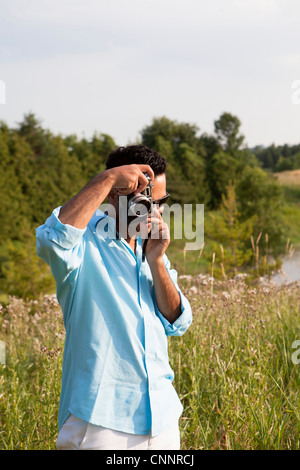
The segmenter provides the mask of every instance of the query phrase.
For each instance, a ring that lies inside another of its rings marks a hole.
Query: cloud
[[[244,132],[252,144],[269,141],[273,132],[274,138],[298,139],[293,121],[297,111],[289,112],[290,96],[286,96],[292,81],[298,79],[300,30],[297,23],[300,11],[300,3],[295,0],[189,0],[43,0],[2,0],[0,4],[0,17],[5,19],[0,29],[1,77],[7,85],[7,104],[1,108],[2,116],[10,121],[20,120],[23,113],[32,110],[45,120],[45,125],[62,132],[92,133],[95,129],[112,134],[120,144],[136,137],[139,130],[155,116],[164,115],[174,119],[197,123],[202,130],[211,130],[214,120],[225,110],[237,114],[245,125]],[[277,122],[272,119],[276,108]],[[265,125],[272,120],[272,127]]]

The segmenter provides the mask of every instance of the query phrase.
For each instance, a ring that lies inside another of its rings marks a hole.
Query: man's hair
[[[131,145],[124,147],[119,147],[113,150],[109,155],[106,164],[106,168],[109,169],[120,166],[124,165],[133,164],[145,164],[149,165],[152,169],[155,176],[165,173],[167,164],[166,160],[160,154],[154,150],[146,146],[142,145]]]

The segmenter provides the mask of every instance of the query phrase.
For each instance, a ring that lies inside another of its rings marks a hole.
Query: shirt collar
[[[94,230],[100,235],[104,236],[104,238],[108,237],[115,240],[122,240],[116,228],[116,222],[115,218],[108,216],[107,213],[97,209],[90,222]],[[142,241],[141,237],[137,237],[136,251],[142,256],[141,250],[142,252]]]
[[[115,225],[116,227],[116,222],[114,218],[107,215],[107,213],[97,209],[90,221],[90,225],[91,225],[94,231],[100,235],[114,239],[118,239],[118,233],[116,230]]]

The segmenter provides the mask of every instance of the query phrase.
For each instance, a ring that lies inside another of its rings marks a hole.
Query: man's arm
[[[67,224],[82,229],[86,227],[96,210],[106,198],[110,191],[113,185],[113,175],[109,172],[103,172],[98,175],[92,180],[77,194],[71,199],[61,208],[59,216],[60,221],[64,224]]]
[[[155,294],[157,307],[164,317],[172,324],[178,319],[181,314],[181,301],[180,296],[173,282],[168,273],[164,263],[163,258],[161,258],[150,264],[154,285]]]
[[[170,236],[168,226],[163,220],[159,211],[155,210],[154,216],[151,217],[152,226],[151,235],[147,242],[146,251],[146,257],[152,274],[157,307],[161,313],[171,324],[174,323],[181,314],[181,300],[180,295],[177,289],[169,275],[164,263],[163,256],[170,242]]]
[[[152,169],[147,165],[125,165],[104,171],[91,180],[84,188],[64,205],[60,210],[59,219],[63,224],[68,224],[81,229],[85,228],[98,208],[109,194],[112,188],[117,188],[120,194],[125,195],[134,192],[140,192],[147,186],[148,181],[144,174],[146,171],[153,180],[154,176]]]

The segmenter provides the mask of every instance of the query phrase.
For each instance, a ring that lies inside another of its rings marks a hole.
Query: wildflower
[[[228,292],[224,291],[223,291],[221,295],[223,295],[221,296],[228,300],[229,298],[230,300],[230,294]]]
[[[180,274],[179,279],[185,279],[190,281],[191,279],[192,281],[192,275],[181,275]]]
[[[197,294],[198,292],[198,290],[196,286],[192,286],[190,289],[190,293],[193,294]]]

